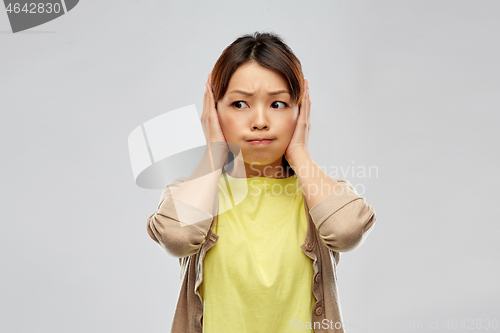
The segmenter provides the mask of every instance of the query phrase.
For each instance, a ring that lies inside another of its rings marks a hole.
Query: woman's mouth
[[[266,145],[271,143],[275,140],[271,139],[263,139],[259,140],[248,140],[246,141],[252,145]]]

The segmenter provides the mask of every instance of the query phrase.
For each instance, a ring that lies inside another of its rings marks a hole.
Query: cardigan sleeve
[[[335,179],[342,187],[331,194],[313,206],[309,211],[312,219],[319,233],[321,239],[329,249],[339,252],[346,252],[359,248],[373,228],[376,220],[376,213],[373,207],[369,205],[364,197],[360,197],[352,185],[346,179]]]
[[[170,182],[163,190],[161,195],[160,202],[155,212],[148,217],[147,222],[147,231],[150,237],[168,254],[178,258],[189,256],[198,252],[205,240],[212,221],[214,217],[210,213],[174,198],[170,195],[188,178],[185,177],[179,177]]]

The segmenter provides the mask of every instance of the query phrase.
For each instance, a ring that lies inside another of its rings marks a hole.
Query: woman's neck
[[[233,167],[229,170],[225,170],[231,177],[238,178],[246,178],[261,177],[281,179],[290,177],[290,173],[284,167],[281,158],[274,162],[270,164],[265,165],[257,164],[250,164],[237,159],[232,162]]]

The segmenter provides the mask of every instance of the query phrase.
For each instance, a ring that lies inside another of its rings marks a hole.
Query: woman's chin
[[[243,159],[246,164],[248,164],[256,166],[256,167],[270,165],[277,161],[279,158],[280,160],[282,155],[276,157],[274,156],[257,156],[245,158],[243,155]]]

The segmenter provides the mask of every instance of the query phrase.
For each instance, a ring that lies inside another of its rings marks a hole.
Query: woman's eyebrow
[[[248,92],[241,90],[234,90],[230,92],[227,94],[234,93],[239,93],[248,96],[253,96],[254,94],[255,93]],[[269,92],[268,95],[276,95],[284,93],[289,94],[291,94],[286,90],[279,90],[277,91]]]

